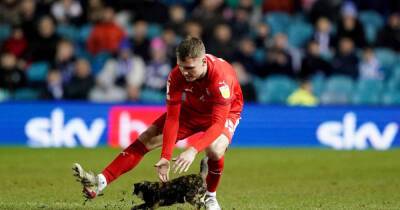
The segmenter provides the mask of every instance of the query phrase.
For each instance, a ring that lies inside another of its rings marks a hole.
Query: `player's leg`
[[[85,197],[89,198],[93,198],[104,190],[105,187],[121,175],[134,168],[140,161],[145,154],[150,151],[162,145],[162,137],[161,133],[165,119],[165,115],[162,115],[144,132],[140,135],[138,139],[125,149],[97,176],[90,172],[87,172],[77,163],[73,165],[74,174],[83,185],[84,189],[83,190]]]
[[[224,128],[222,133],[206,150],[206,154],[208,158],[208,173],[206,179],[207,186],[207,190],[205,200],[206,210],[217,210],[221,209],[217,201],[216,196],[216,191],[220,181],[223,172],[224,166],[224,155],[232,139],[235,130],[237,126],[239,121],[233,116],[232,119],[228,119],[225,124],[225,128]]]
[[[207,186],[207,190],[205,199],[206,209],[215,210],[220,208],[216,198],[216,191],[221,178],[224,167],[224,154],[228,147],[230,142],[229,138],[226,135],[222,134],[206,149],[206,154],[208,158],[208,173],[206,179]]]

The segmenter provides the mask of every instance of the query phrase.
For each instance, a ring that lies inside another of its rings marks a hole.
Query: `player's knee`
[[[139,136],[139,141],[141,141],[145,146],[148,150],[151,150],[161,146],[162,142],[162,138],[158,137],[160,136],[158,131],[157,127],[153,126],[151,126]]]
[[[209,159],[214,160],[218,160],[223,157],[227,148],[229,144],[229,140],[225,135],[221,135],[218,139],[213,142],[206,150],[206,153]]]
[[[221,159],[224,155],[225,151],[219,151],[210,149],[210,150],[207,151],[207,157],[212,160],[216,160],[214,161]]]

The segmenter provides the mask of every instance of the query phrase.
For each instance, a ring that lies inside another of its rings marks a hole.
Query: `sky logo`
[[[97,146],[104,131],[106,126],[105,120],[101,118],[96,118],[88,127],[82,118],[73,118],[65,122],[65,115],[63,109],[57,108],[50,113],[50,118],[44,117],[36,117],[29,120],[25,126],[25,133],[28,138],[28,145],[34,147],[75,147],[79,144],[85,147],[93,147]]]
[[[344,116],[342,122],[338,121],[328,121],[321,124],[318,128],[316,134],[318,139],[320,143],[334,148],[335,149],[353,149],[362,150],[368,148],[368,140],[371,147],[378,150],[386,150],[390,148],[397,135],[399,127],[396,122],[391,122],[385,125],[382,132],[378,128],[376,124],[372,122],[366,122],[362,124],[357,128],[357,117],[355,113],[351,112],[347,112]]]

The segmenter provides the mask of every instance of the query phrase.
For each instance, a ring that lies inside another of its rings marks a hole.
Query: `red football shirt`
[[[206,53],[207,67],[207,74],[202,78],[192,82],[186,82],[177,65],[170,73],[167,84],[167,115],[163,132],[163,144],[161,156],[169,160],[171,158],[179,127],[179,116],[182,112],[192,120],[193,118],[199,125],[197,126],[206,128],[204,134],[193,146],[199,151],[203,150],[209,145],[221,134],[225,124],[226,119],[229,117],[239,118],[243,107],[243,98],[241,89],[234,69],[229,63],[222,59]]]

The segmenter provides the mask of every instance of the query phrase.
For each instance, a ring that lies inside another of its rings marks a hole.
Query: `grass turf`
[[[218,199],[224,209],[400,209],[400,149],[383,152],[373,151],[336,151],[320,149],[244,149],[234,148],[229,150],[226,156],[224,175],[218,193]],[[148,154],[137,168],[121,177],[106,189],[105,195],[83,205],[79,183],[75,182],[71,174],[71,167],[73,162],[79,162],[85,167],[98,172],[112,160],[119,150],[107,148],[87,149],[38,149],[16,148],[0,148],[0,179],[2,183],[0,189],[0,209],[130,209],[132,201],[139,203],[139,199],[133,199],[131,192],[132,183],[144,180],[157,180],[153,165],[158,159],[160,151],[155,151]],[[166,209],[188,209],[191,205],[177,205]],[[197,174],[199,157],[189,171]]]

